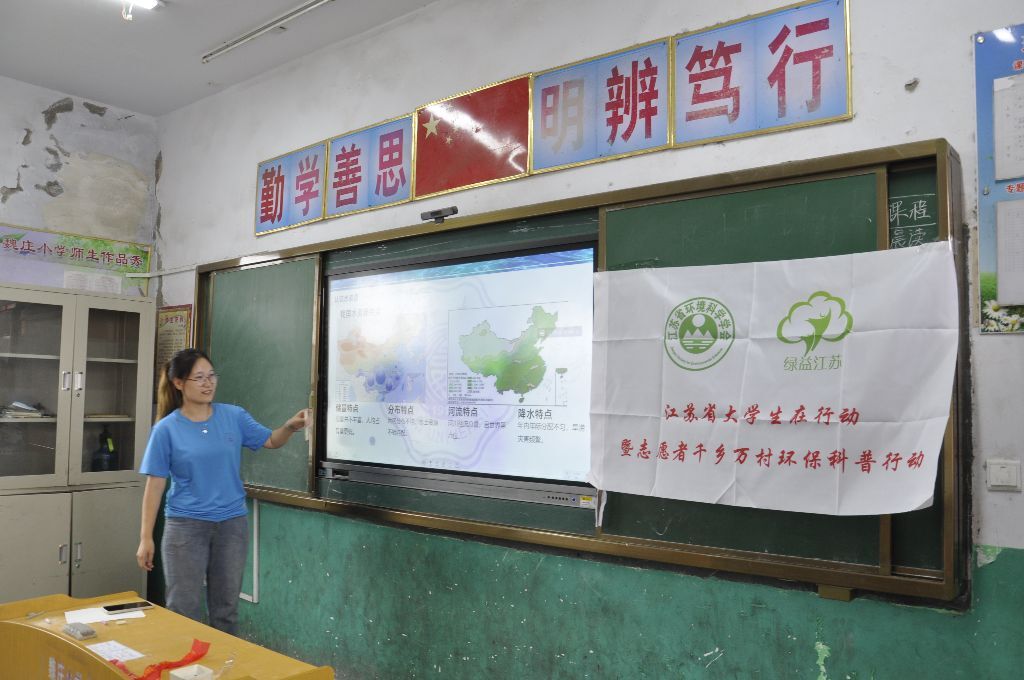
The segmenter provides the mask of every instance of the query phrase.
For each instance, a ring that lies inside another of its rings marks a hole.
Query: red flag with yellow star
[[[529,77],[521,77],[435,103],[417,110],[417,135],[415,197],[421,197],[522,175],[527,172],[528,154],[530,94]]]

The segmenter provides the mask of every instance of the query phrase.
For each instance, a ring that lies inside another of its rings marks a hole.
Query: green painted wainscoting
[[[388,526],[267,503],[261,503],[260,603],[241,602],[241,634],[246,638],[311,663],[331,665],[339,678],[513,678],[517,679],[644,678],[829,678],[833,679],[1020,678],[1024,672],[1024,550],[985,550],[982,556],[987,564],[974,570],[973,606],[965,613],[896,604],[862,596],[849,603],[824,600],[810,592],[506,546]]]

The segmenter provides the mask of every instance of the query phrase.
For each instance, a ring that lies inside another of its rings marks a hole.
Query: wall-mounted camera
[[[438,224],[443,223],[446,217],[449,217],[457,214],[458,210],[457,206],[453,206],[420,213],[423,221],[432,220]]]

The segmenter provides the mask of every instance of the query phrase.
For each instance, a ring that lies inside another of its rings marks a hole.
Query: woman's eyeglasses
[[[212,384],[216,384],[218,380],[218,375],[215,373],[210,373],[212,374],[204,375],[200,374],[192,377],[186,379],[200,385],[207,383]]]

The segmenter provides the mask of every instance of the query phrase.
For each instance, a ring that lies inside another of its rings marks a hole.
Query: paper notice
[[[997,204],[996,227],[997,269],[997,302],[1001,305],[1024,305],[1024,199],[1013,201],[1002,201]]]
[[[993,124],[995,167],[995,179],[999,181],[1024,177],[1024,74],[1010,76],[993,80]]]

